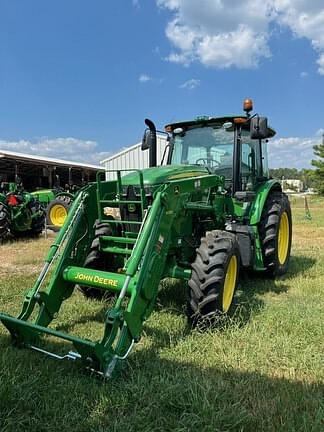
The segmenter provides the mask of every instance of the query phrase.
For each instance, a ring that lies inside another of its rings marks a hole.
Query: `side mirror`
[[[145,150],[149,149],[149,167],[153,167],[157,166],[157,139],[156,128],[154,124],[151,120],[147,119],[145,119],[145,124],[149,128],[145,130],[144,135],[142,141],[141,150]]]
[[[141,151],[146,150],[150,148],[152,144],[152,134],[150,130],[148,129],[147,128],[144,132],[143,138],[142,140]]]
[[[259,117],[257,116],[250,119],[250,135],[251,139],[264,139],[268,137],[269,136],[268,123],[267,118],[265,117]]]
[[[151,120],[147,119],[145,119],[145,124],[149,127],[145,130],[142,141],[141,150],[146,150],[156,146],[156,128],[154,124]]]

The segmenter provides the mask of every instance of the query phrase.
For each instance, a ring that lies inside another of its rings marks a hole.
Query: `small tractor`
[[[257,114],[251,115],[252,101],[248,98],[244,103],[244,115],[216,117],[199,117],[193,120],[167,125],[165,129],[168,137],[163,166],[156,166],[156,129],[152,121],[146,120],[147,129],[142,142],[142,150],[149,150],[150,168],[130,172],[116,171],[116,180],[105,181],[103,173],[97,173],[97,181],[84,187],[76,197],[64,224],[51,247],[42,270],[33,287],[27,292],[21,312],[17,318],[1,313],[0,319],[10,333],[13,343],[54,357],[81,361],[88,368],[108,378],[114,375],[141,337],[144,324],[154,309],[161,280],[165,278],[179,278],[187,285],[187,314],[190,325],[213,325],[225,314],[231,314],[235,305],[234,297],[240,270],[246,269],[262,272],[271,278],[283,275],[287,270],[290,256],[292,229],[290,204],[279,182],[269,177],[267,161],[267,141],[276,134],[268,125],[267,118]],[[77,287],[87,297],[101,299],[116,297],[113,307],[107,308],[102,339],[96,341],[85,339],[59,331],[49,326],[55,319],[63,302],[69,298]],[[49,335],[72,343],[75,349],[61,356],[43,348],[42,335]]]
[[[10,233],[13,237],[26,236],[37,236],[41,234],[45,224],[45,212],[40,202],[29,193],[23,190],[23,187],[18,183],[6,183],[2,182],[0,186],[0,241],[4,240]]]
[[[60,230],[63,225],[71,206],[76,194],[77,188],[74,188],[70,191],[65,190],[62,188],[56,188],[54,189],[44,189],[35,191],[31,193],[33,196],[39,200],[46,210],[46,225],[51,229],[56,232]]]

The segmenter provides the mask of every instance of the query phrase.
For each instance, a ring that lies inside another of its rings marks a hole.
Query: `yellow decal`
[[[170,180],[186,178],[190,177],[201,176],[205,174],[203,172],[199,172],[193,171],[192,172],[188,172],[176,174],[169,177],[168,179]]]
[[[88,275],[78,272],[75,277],[76,280],[84,281],[86,282],[95,283],[103,285],[107,285],[115,287],[118,287],[118,281],[113,279],[105,278],[101,277],[97,275],[93,276],[94,275]]]

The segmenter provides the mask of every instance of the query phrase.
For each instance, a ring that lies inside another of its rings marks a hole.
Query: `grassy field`
[[[290,273],[275,282],[243,275],[239,288],[235,314],[215,330],[205,333],[190,330],[187,326],[184,311],[184,286],[174,282],[163,283],[156,310],[146,324],[143,338],[129,358],[127,367],[119,379],[105,383],[87,375],[74,363],[55,361],[33,352],[12,348],[5,328],[0,326],[0,431],[67,431],[71,432],[96,431],[122,432],[131,431],[209,431],[324,431],[324,202],[314,199],[310,204],[312,220],[306,220],[302,201],[293,200],[294,235]],[[41,266],[43,256],[52,239],[18,242],[0,246],[0,310],[16,315],[21,307],[22,293],[32,284]],[[62,312],[54,324],[54,328],[93,339],[100,338],[105,308],[104,303],[87,301],[78,292],[63,307]],[[68,348],[61,342],[50,340],[50,347],[57,352],[64,352]]]

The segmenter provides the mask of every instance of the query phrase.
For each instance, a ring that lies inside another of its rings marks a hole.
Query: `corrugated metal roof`
[[[106,173],[106,180],[112,180],[117,178],[116,173],[117,170],[127,170],[131,171],[135,169],[143,169],[149,167],[149,150],[143,151],[141,149],[141,143],[136,144],[124,149],[104,160],[100,162],[104,166]],[[157,135],[157,165],[161,165],[163,161],[166,164],[166,160],[162,161],[167,142],[166,137],[162,135]],[[123,172],[122,175],[126,174],[126,172]]]
[[[117,158],[125,154],[130,152],[132,150],[137,148],[141,146],[141,142],[139,143],[138,143],[129,147],[127,147],[123,149],[111,156],[101,161],[100,160],[100,164],[104,164],[106,162],[112,161],[112,160]]]
[[[123,148],[123,149],[111,156],[101,161],[100,162],[101,165],[106,164],[104,163],[109,162],[126,154],[133,150],[134,150],[140,147],[141,146],[141,142],[138,143],[128,147]],[[166,136],[162,134],[157,134],[157,138],[159,139],[166,140]]]
[[[103,167],[89,164],[79,163],[81,162],[70,161],[58,159],[39,156],[26,154],[4,150],[0,150],[0,158],[6,158],[24,161],[45,163],[49,165],[57,165],[73,167],[84,168],[91,170],[103,170]]]

